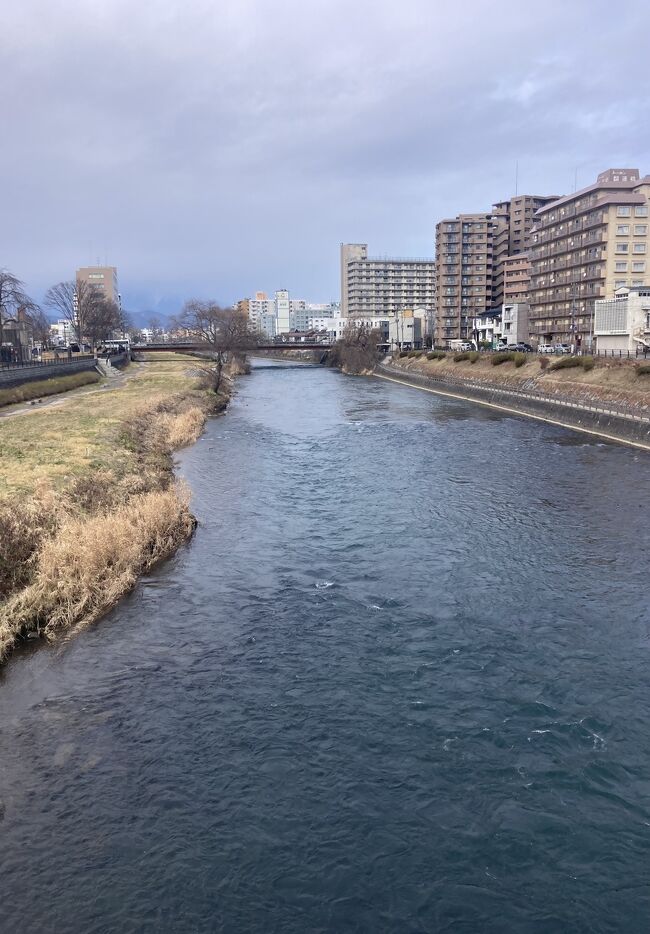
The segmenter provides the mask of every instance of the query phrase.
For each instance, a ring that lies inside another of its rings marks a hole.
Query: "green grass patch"
[[[98,382],[102,379],[95,370],[57,377],[51,379],[28,382],[18,386],[0,390],[0,407],[29,401],[39,398],[58,394],[87,385]]]

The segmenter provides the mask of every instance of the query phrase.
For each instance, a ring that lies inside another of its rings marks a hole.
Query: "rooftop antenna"
[[[519,195],[518,194],[518,160],[516,161],[515,174],[515,196]]]
[[[573,190],[574,194],[577,190],[578,184],[578,168],[576,165],[574,172],[574,186]]]

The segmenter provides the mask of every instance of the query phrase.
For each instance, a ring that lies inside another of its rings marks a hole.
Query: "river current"
[[[0,675],[0,931],[25,934],[133,932],[318,932],[465,933],[646,932],[650,923],[650,620],[647,557],[650,498],[650,457],[636,450],[378,380],[349,378],[317,367],[266,366],[241,379],[228,415],[211,421],[202,440],[179,458],[200,524],[192,543],[150,576],[109,616],[65,644],[17,655]]]

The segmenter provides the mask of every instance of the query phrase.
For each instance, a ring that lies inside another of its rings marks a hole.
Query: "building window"
[[[646,253],[646,245],[645,241],[640,243],[633,243],[633,252],[638,254],[641,253]]]
[[[632,263],[632,272],[646,272],[646,265],[645,261],[636,261]]]
[[[617,206],[617,216],[622,217],[627,217],[631,216],[631,208],[628,206]],[[638,216],[640,215],[635,215]]]
[[[630,231],[630,225],[627,224],[623,225],[617,225],[617,235],[629,235]]]
[[[648,209],[647,205],[645,206],[635,206],[634,213],[635,217],[648,217]]]
[[[627,280],[623,279],[621,280],[615,280],[615,288],[617,289],[623,287],[627,286],[626,285]]]
[[[615,264],[615,271],[618,272],[627,272],[627,269],[628,265],[626,261],[617,261]]]
[[[635,288],[642,287],[644,284],[644,280],[632,280],[632,287]]]
[[[647,225],[634,225],[634,235],[647,235],[647,231],[648,229]]]
[[[629,244],[627,243],[617,243],[616,246],[616,253],[628,253],[629,249]]]

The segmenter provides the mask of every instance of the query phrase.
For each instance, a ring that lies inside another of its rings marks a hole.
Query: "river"
[[[464,934],[646,931],[650,914],[650,621],[647,559],[650,495],[650,457],[558,428],[377,380],[347,378],[319,367],[266,367],[241,379],[228,415],[211,421],[202,440],[179,459],[201,524],[191,544],[140,584],[107,618],[65,644],[16,655],[0,676],[0,930],[4,933],[269,932],[460,932]]]

